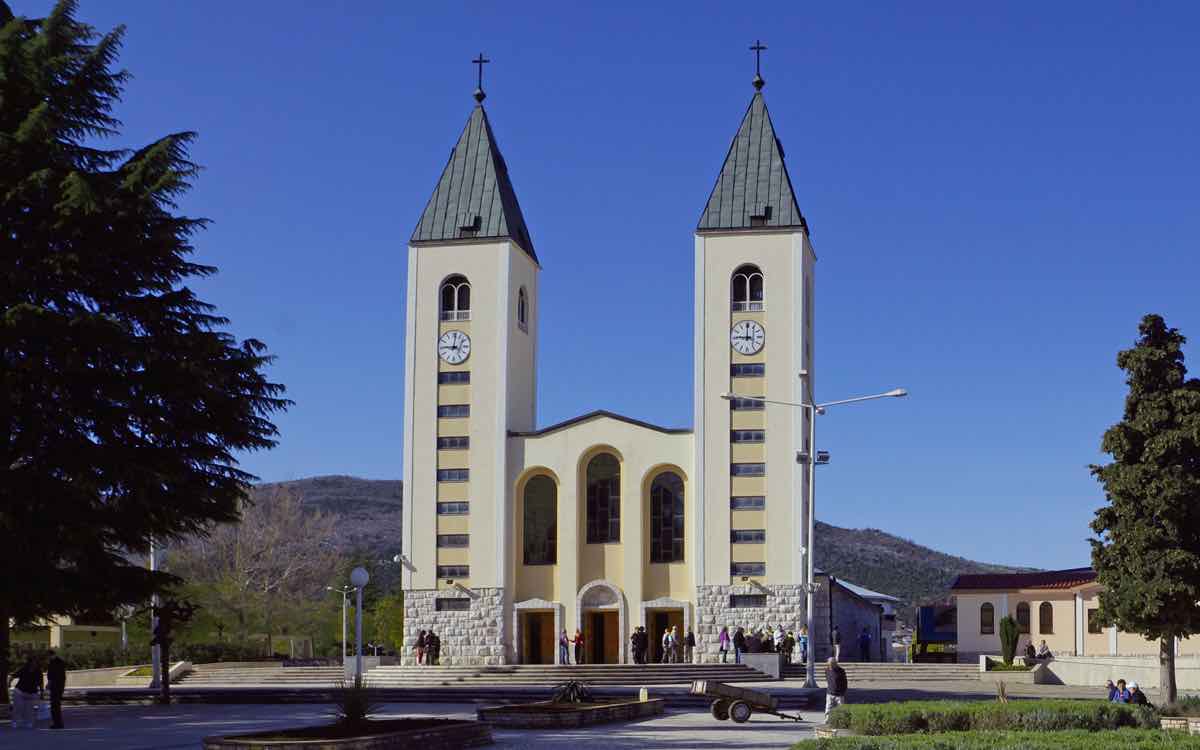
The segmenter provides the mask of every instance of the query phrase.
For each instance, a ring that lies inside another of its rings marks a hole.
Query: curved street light
[[[806,626],[810,639],[807,658],[805,687],[815,688],[815,625],[813,596],[817,586],[815,580],[813,541],[815,526],[815,467],[828,462],[828,452],[816,450],[816,415],[824,414],[827,407],[887,398],[907,397],[908,393],[905,388],[896,388],[882,393],[821,403],[813,402],[811,384],[809,380],[809,403],[784,401],[729,392],[720,393],[720,397],[725,400],[746,400],[766,404],[773,404],[808,410],[809,446],[807,450],[797,454],[798,461],[808,464],[807,507],[806,532],[800,548],[805,565]],[[799,373],[800,378],[806,378],[810,375],[806,369]]]

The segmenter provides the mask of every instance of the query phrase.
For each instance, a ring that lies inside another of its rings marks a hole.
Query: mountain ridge
[[[902,611],[911,619],[911,608],[926,602],[945,599],[955,576],[966,573],[1024,572],[1032,569],[976,561],[948,554],[878,529],[848,529],[816,521],[816,567],[836,577],[877,592],[895,596],[903,602]],[[328,475],[254,485],[252,495],[284,488],[297,493],[305,507],[335,516],[337,520],[337,537],[333,542],[343,549],[364,550],[382,559],[389,559],[399,551],[403,500],[402,482],[398,480],[372,480],[343,475]]]

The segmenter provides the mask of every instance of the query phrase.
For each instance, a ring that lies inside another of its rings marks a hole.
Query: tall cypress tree
[[[1104,590],[1100,593],[1100,614],[1102,621],[1160,642],[1160,691],[1170,702],[1176,699],[1174,639],[1200,633],[1200,385],[1200,379],[1187,379],[1182,347],[1186,339],[1159,316],[1148,315],[1140,322],[1140,337],[1133,348],[1119,352],[1116,364],[1127,373],[1128,388],[1123,420],[1105,431],[1101,447],[1114,461],[1091,469],[1103,486],[1109,503],[1097,511],[1091,527],[1099,538],[1092,540],[1092,561]]]
[[[114,69],[124,28],[100,35],[76,19],[76,2],[61,0],[46,19],[19,18],[0,0],[0,541],[0,700],[7,696],[9,622],[108,610],[121,603],[140,602],[174,581],[169,575],[148,573],[139,563],[152,541],[169,542],[237,518],[239,500],[252,476],[238,469],[235,452],[273,447],[276,430],[269,417],[287,406],[282,387],[263,376],[270,359],[260,341],[236,339],[223,330],[228,322],[184,285],[190,279],[211,275],[216,269],[191,262],[191,238],[206,222],[178,214],[174,201],[187,190],[198,169],[187,157],[193,133],[173,133],[136,150],[104,149],[99,144],[117,135],[120,122],[112,114],[128,73]]]

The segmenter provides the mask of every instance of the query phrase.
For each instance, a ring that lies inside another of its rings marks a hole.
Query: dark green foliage
[[[917,701],[883,704],[848,704],[833,710],[829,723],[832,727],[849,729],[864,735],[881,735],[974,730],[1053,731],[1075,729],[1098,731],[1132,727],[1152,728],[1158,726],[1157,713],[1141,707],[1096,700],[1023,700],[1006,703],[950,701]]]
[[[123,652],[119,647],[88,645],[66,645],[53,650],[66,662],[68,670],[95,669],[123,666],[135,666],[147,664],[149,653],[148,643],[130,643],[130,650]],[[189,643],[172,646],[172,658],[178,661],[189,661],[195,663],[207,663],[263,660],[263,644],[246,645],[231,643]],[[10,663],[21,663],[29,654],[42,664],[49,660],[48,648],[34,648],[15,646],[10,648]]]
[[[176,203],[199,171],[186,152],[194,134],[175,133],[133,150],[102,148],[102,141],[118,135],[119,122],[112,113],[128,74],[114,69],[124,29],[100,35],[76,19],[76,2],[61,0],[46,19],[23,20],[0,1],[0,540],[0,572],[0,655],[7,654],[9,622],[27,623],[41,616],[108,610],[124,603],[140,603],[174,581],[168,574],[151,574],[140,564],[152,538],[167,543],[237,518],[238,502],[251,476],[237,468],[235,452],[271,448],[276,432],[268,417],[287,406],[280,387],[261,374],[270,359],[260,341],[239,341],[221,328],[228,323],[185,285],[215,272],[214,268],[190,262],[192,238],[205,221],[176,214]],[[0,693],[7,685],[6,664],[0,664]]]
[[[348,728],[360,727],[369,722],[369,717],[380,710],[381,706],[373,702],[367,688],[356,681],[352,684],[340,683],[334,694],[334,719],[336,724]]]
[[[1146,315],[1139,327],[1140,337],[1133,348],[1119,352],[1116,364],[1126,372],[1128,389],[1122,421],[1105,431],[1101,447],[1114,461],[1091,469],[1103,486],[1108,504],[1096,511],[1091,527],[1098,537],[1092,540],[1092,562],[1104,587],[1099,596],[1101,621],[1160,642],[1160,691],[1169,701],[1176,697],[1173,638],[1200,633],[1200,515],[1200,379],[1187,379],[1182,348],[1186,338],[1157,315]]]
[[[1009,614],[999,620],[999,635],[1001,643],[1002,658],[1004,665],[1012,665],[1018,646],[1020,633],[1017,621]]]
[[[1034,733],[1014,731],[1000,732],[958,732],[946,734],[906,735],[883,737],[848,737],[832,739],[806,740],[793,745],[794,750],[1085,750],[1200,750],[1200,738],[1180,737],[1155,729],[1123,729],[1118,731],[1089,732],[1082,730]]]
[[[551,700],[554,703],[592,703],[594,699],[589,687],[584,683],[580,681],[571,680],[555,686]]]
[[[1200,696],[1181,696],[1174,702],[1159,708],[1159,713],[1163,716],[1177,716],[1200,717]]]

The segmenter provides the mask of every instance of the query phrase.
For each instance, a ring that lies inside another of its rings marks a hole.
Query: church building
[[[815,252],[757,76],[755,88],[693,234],[695,299],[694,427],[661,426],[607,411],[590,411],[558,424],[540,425],[536,420],[540,271],[555,255],[536,248],[483,102],[482,91],[408,243],[402,575],[406,601],[404,662],[411,663],[417,633],[432,628],[441,637],[443,664],[555,663],[557,633],[583,631],[588,663],[631,663],[630,635],[638,625],[648,628],[653,660],[665,627],[696,630],[698,660],[715,661],[720,626],[781,626],[798,632],[805,619],[802,503],[808,475],[796,452],[807,449],[807,410],[722,397],[731,393],[808,403],[814,368],[813,305]],[[836,585],[824,576],[815,608],[817,656],[825,655]],[[861,619],[841,625],[843,630],[869,626],[878,639],[878,608],[863,602]]]

